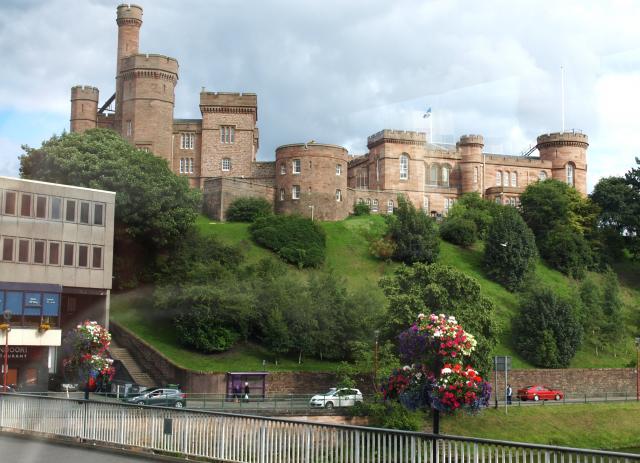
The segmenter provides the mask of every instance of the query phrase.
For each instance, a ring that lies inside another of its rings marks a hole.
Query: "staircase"
[[[110,354],[115,360],[119,360],[129,373],[137,385],[149,387],[156,385],[155,384],[154,380],[145,372],[142,369],[126,348],[121,347],[112,339],[109,349]]]

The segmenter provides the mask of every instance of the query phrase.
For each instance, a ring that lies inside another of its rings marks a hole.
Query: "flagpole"
[[[565,100],[564,79],[564,68],[565,67],[561,66],[561,110],[562,128],[562,132],[566,131],[565,130]]]
[[[434,143],[433,130],[433,111],[431,111],[429,118],[429,141],[430,143]]]

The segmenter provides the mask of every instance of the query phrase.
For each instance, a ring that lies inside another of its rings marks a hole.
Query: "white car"
[[[343,388],[339,389],[331,388],[328,393],[315,395],[311,399],[309,405],[313,408],[322,408],[331,409],[335,407],[344,407],[353,406],[358,402],[363,402],[363,397],[361,391],[357,389]]]

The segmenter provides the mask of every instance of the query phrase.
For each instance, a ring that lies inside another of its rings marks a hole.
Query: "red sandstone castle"
[[[337,220],[347,217],[356,202],[366,202],[374,213],[391,213],[401,193],[430,214],[445,214],[460,194],[476,191],[486,198],[506,204],[517,204],[519,195],[530,183],[547,178],[565,181],[586,195],[586,151],[589,142],[586,135],[573,132],[554,133],[538,136],[537,143],[539,157],[498,155],[483,153],[484,141],[481,135],[463,135],[453,149],[428,142],[425,133],[385,129],[367,138],[368,153],[360,156],[350,156],[345,148],[335,145],[311,142],[285,145],[276,149],[275,162],[257,162],[256,155],[259,145],[257,122],[257,95],[248,93],[200,92],[201,119],[174,119],[174,89],[178,79],[178,64],[176,59],[161,55],[139,53],[139,33],[142,22],[142,7],[124,4],[117,7],[118,34],[116,92],[99,108],[99,89],[88,86],[76,86],[71,89],[71,132],[78,132],[97,127],[111,128],[135,145],[165,159],[175,173],[189,177],[190,185],[204,189],[205,209],[215,219],[223,219],[225,210],[233,199],[243,196],[261,196],[271,201],[277,213],[299,213],[324,220]]]

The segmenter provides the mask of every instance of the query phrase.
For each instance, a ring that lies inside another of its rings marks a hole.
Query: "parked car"
[[[169,406],[177,408],[181,408],[186,407],[187,403],[186,398],[186,394],[182,391],[178,389],[160,388],[155,388],[153,389],[145,390],[138,395],[131,397],[125,400],[129,403],[140,405],[161,406]]]
[[[537,401],[542,400],[561,400],[564,396],[563,392],[559,390],[550,388],[545,386],[535,385],[529,386],[517,390],[517,398],[524,401],[529,400]]]
[[[361,391],[357,389],[343,388],[338,389],[332,388],[327,393],[315,395],[311,398],[309,405],[313,408],[322,408],[331,409],[334,407],[346,407],[355,405],[358,402],[363,402],[363,397]]]
[[[3,392],[11,393],[16,392],[14,386],[10,385],[5,386],[1,384],[0,385],[0,393]]]

